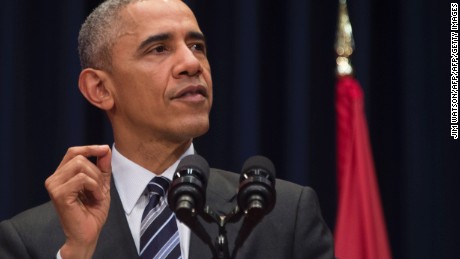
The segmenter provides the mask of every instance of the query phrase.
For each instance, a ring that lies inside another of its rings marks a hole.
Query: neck
[[[182,154],[190,147],[192,140],[185,141],[181,143],[143,142],[138,142],[135,144],[127,143],[123,141],[118,141],[115,137],[115,143],[118,151],[124,156],[155,174],[161,174],[175,162],[179,159]]]

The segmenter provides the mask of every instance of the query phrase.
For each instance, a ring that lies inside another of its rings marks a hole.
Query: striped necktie
[[[165,195],[168,189],[170,180],[164,177],[154,177],[149,183],[147,187],[149,195],[149,202],[146,207],[142,216],[140,236],[140,252],[139,254],[141,259],[174,259],[181,258],[181,252],[179,242],[179,234],[175,216],[169,208],[167,204]]]

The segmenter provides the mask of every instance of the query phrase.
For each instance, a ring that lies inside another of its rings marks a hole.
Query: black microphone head
[[[193,169],[194,171],[206,187],[209,176],[209,165],[207,161],[201,156],[196,154],[191,154],[193,155],[188,155],[186,156],[180,161],[178,166],[175,172],[174,179],[175,179],[181,176],[180,173],[181,172],[185,170]]]
[[[256,155],[258,156],[253,156],[247,159],[243,165],[240,180],[241,181],[245,174],[251,171],[251,170],[260,169],[264,170],[268,175],[270,180],[274,183],[276,176],[276,172],[275,167],[271,160],[264,156]]]
[[[276,201],[275,176],[275,168],[272,162],[268,158],[261,156],[253,156],[245,161],[240,177],[240,183],[237,197],[238,207],[245,212],[246,216],[254,220],[258,220],[271,211],[274,207]]]
[[[173,177],[173,180],[169,188],[168,195],[168,204],[171,210],[175,212],[176,216],[180,221],[185,222],[191,219],[197,214],[202,213],[205,205],[206,197],[206,190],[209,173],[209,166],[206,160],[202,157],[198,155],[188,155],[180,161]]]

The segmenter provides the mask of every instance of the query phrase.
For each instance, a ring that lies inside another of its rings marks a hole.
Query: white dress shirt
[[[141,218],[144,210],[149,200],[145,192],[147,185],[155,176],[159,176],[136,164],[119,153],[114,144],[112,150],[112,176],[123,206],[134,241],[138,251],[139,252]],[[184,259],[188,259],[190,240],[190,229],[184,224],[177,220],[177,224],[179,232],[182,257]],[[181,159],[186,156],[194,153],[193,143],[182,156],[173,164],[160,175],[172,180],[175,169],[176,169]]]

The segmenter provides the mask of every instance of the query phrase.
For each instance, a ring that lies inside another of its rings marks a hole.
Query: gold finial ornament
[[[339,0],[338,24],[337,29],[337,35],[335,47],[337,55],[337,75],[340,76],[350,75],[353,74],[353,69],[351,65],[350,58],[353,52],[354,48],[354,43],[352,31],[352,27],[349,19],[346,0]]]

